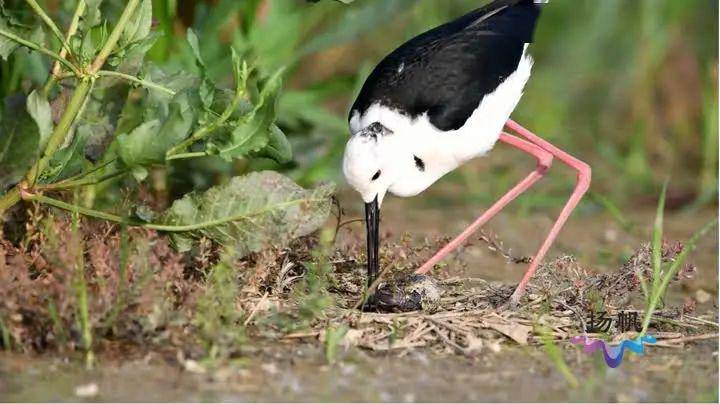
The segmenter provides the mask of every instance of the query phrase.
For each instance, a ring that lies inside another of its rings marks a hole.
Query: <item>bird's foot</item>
[[[381,283],[370,297],[365,306],[365,311],[390,312],[404,312],[424,310],[429,311],[434,311],[439,306],[440,298],[442,293],[438,284],[431,278],[424,275],[413,274],[395,281]]]
[[[513,311],[518,309],[520,306],[520,301],[524,293],[524,289],[520,290],[516,289],[509,299],[498,307],[499,311],[511,310]]]

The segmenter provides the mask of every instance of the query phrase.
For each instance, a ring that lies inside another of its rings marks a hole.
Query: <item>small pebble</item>
[[[702,304],[708,302],[712,296],[708,293],[702,289],[698,289],[695,295],[697,301]]]
[[[95,382],[77,386],[76,385],[74,392],[75,396],[82,398],[91,398],[97,396],[99,392],[99,387]]]
[[[205,367],[196,361],[191,359],[184,361],[183,363],[185,370],[189,372],[198,374],[202,374],[206,373],[206,371]]]

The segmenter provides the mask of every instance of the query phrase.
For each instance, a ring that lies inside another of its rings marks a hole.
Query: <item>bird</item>
[[[348,122],[351,134],[344,151],[342,169],[347,182],[359,193],[365,204],[368,286],[372,286],[379,274],[379,225],[381,205],[387,193],[402,197],[416,196],[445,175],[472,159],[486,155],[499,143],[519,149],[536,160],[536,167],[464,230],[415,271],[415,275],[424,275],[514,199],[546,175],[555,159],[573,169],[577,177],[574,189],[510,298],[509,304],[517,305],[531,279],[566,221],[589,187],[591,179],[590,166],[533,133],[510,118],[521,98],[532,71],[533,59],[528,52],[541,9],[547,6],[547,0],[495,0],[454,20],[415,36],[384,57],[370,73],[349,111]]]

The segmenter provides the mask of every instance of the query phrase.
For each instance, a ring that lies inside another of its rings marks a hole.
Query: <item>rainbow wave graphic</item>
[[[627,349],[639,355],[644,355],[644,343],[654,343],[657,341],[655,337],[648,335],[644,335],[632,340],[624,340],[619,344],[614,346],[609,344],[602,340],[589,338],[583,335],[581,336],[575,336],[570,339],[571,343],[584,345],[584,353],[593,353],[597,350],[602,349],[605,362],[609,367],[614,368],[618,367],[622,361],[625,349]]]

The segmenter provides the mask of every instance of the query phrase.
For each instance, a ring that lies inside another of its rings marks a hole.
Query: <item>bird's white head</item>
[[[343,172],[348,182],[355,190],[361,194],[363,200],[367,203],[372,202],[377,196],[378,204],[381,204],[384,197],[390,187],[401,175],[401,164],[399,164],[398,142],[395,141],[393,132],[378,122],[375,122],[360,130],[351,137],[346,146],[343,163]]]

